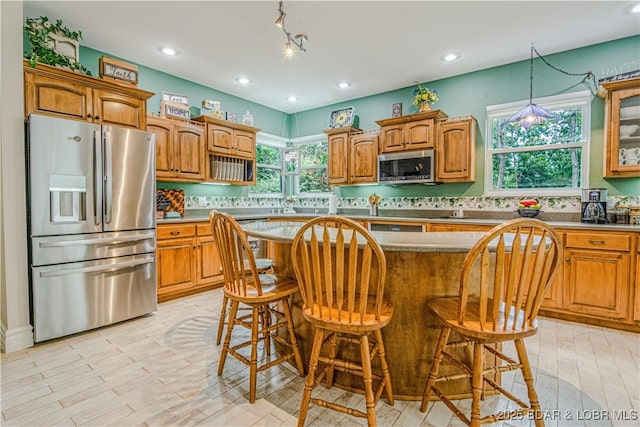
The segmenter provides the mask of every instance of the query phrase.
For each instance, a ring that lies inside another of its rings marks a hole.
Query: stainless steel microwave
[[[427,149],[400,153],[384,154],[378,156],[378,180],[379,184],[407,184],[414,183],[431,184],[435,183],[435,157],[433,149]]]

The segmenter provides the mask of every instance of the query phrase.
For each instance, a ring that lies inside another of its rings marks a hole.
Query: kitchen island
[[[387,264],[385,296],[395,306],[392,320],[382,331],[384,339],[395,398],[406,400],[420,400],[425,386],[427,373],[432,361],[434,349],[440,330],[436,320],[427,311],[426,303],[431,298],[458,295],[460,273],[467,252],[485,234],[481,232],[434,232],[430,233],[376,231],[372,233],[381,245],[385,253]],[[248,235],[274,242],[273,260],[277,273],[295,278],[290,258],[292,240],[302,224],[298,222],[262,221],[241,225]],[[300,294],[295,294],[292,303],[292,310],[303,359],[308,363],[313,340],[313,328],[302,316]],[[470,391],[470,383],[467,379],[448,384],[447,393],[467,396]],[[336,377],[337,385],[347,389],[362,390],[362,382],[345,375]]]

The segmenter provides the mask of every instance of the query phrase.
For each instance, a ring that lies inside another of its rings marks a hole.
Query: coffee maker
[[[607,190],[598,188],[582,189],[581,206],[581,221],[584,223],[599,223],[597,224],[607,223],[606,207],[607,203]]]

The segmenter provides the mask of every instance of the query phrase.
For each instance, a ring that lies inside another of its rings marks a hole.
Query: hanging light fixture
[[[530,57],[530,80],[529,103],[520,110],[507,121],[503,123],[503,126],[511,123],[520,125],[527,128],[533,125],[543,123],[549,120],[557,118],[555,114],[541,107],[533,102],[533,65],[534,53],[549,67],[566,75],[573,76],[584,76],[582,82],[588,85],[593,95],[598,94],[598,86],[596,82],[594,74],[590,71],[583,73],[570,73],[552,65],[536,50],[533,44],[531,44]]]
[[[283,9],[283,1],[281,0],[279,3],[279,15],[275,23],[276,26],[282,29],[286,36],[285,49],[285,55],[289,57],[293,56],[295,52],[292,46],[296,46],[300,51],[307,52],[304,46],[304,42],[308,41],[308,36],[305,34],[298,34],[292,37],[290,32],[287,31],[285,27],[285,18],[286,14]]]

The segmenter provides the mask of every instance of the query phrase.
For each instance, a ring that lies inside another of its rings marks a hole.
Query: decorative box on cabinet
[[[379,154],[411,150],[417,150],[435,147],[438,121],[448,116],[441,110],[433,110],[427,112],[375,121],[381,127],[380,132]]]
[[[476,130],[477,124],[475,118],[471,117],[470,118],[448,121],[441,121],[438,125],[438,135],[435,152],[436,154],[436,181],[444,183],[451,182],[471,182],[475,181],[476,146]]]
[[[202,124],[150,116],[147,119],[147,130],[156,134],[156,176],[157,180],[191,182],[199,182],[204,180],[206,175],[205,161],[207,157],[205,149],[205,128]]]
[[[25,117],[34,112],[70,119],[142,129],[146,129],[146,100],[155,94],[133,87],[128,87],[86,75],[42,64],[32,68],[25,59],[24,64],[25,103]]]
[[[328,165],[329,185],[345,185],[377,182],[378,133],[364,132],[357,128],[349,126],[340,128],[325,130],[328,137]]]
[[[214,240],[208,223],[186,223],[184,224],[158,224],[157,229],[157,261],[158,301],[160,302],[211,289],[222,285],[222,277],[220,260],[217,246]]]
[[[640,78],[606,83],[601,84],[608,91],[606,99],[605,130],[604,177],[640,177]]]
[[[207,181],[220,182],[226,182],[238,185],[254,185],[256,181],[256,134],[260,129],[237,123],[205,116],[198,116],[192,120],[206,123],[207,166],[209,171],[207,175]]]

